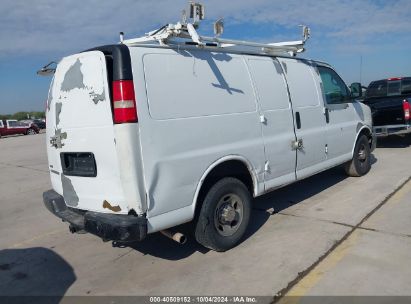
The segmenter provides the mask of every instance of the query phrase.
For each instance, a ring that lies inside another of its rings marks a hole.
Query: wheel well
[[[201,204],[204,198],[208,191],[214,184],[220,180],[225,177],[231,177],[236,178],[243,182],[253,196],[253,180],[250,172],[247,166],[242,161],[238,160],[230,160],[219,164],[210,171],[207,175],[201,187],[197,198],[196,205],[196,215],[201,208]]]
[[[367,136],[368,140],[369,140],[370,148],[371,148],[373,143],[373,139],[371,131],[367,128],[363,128],[360,132],[358,136],[359,139],[361,135],[363,135]]]

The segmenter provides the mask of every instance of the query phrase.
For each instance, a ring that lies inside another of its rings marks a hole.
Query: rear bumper
[[[375,133],[377,136],[381,136],[398,135],[411,133],[411,126],[409,125],[388,125],[384,126],[376,126],[373,128]]]
[[[43,200],[47,209],[56,216],[69,223],[71,231],[85,231],[93,234],[105,240],[109,240],[123,242],[141,241],[147,236],[147,219],[143,217],[128,215],[107,214],[89,211],[84,211],[68,208],[65,203],[63,197],[53,190],[48,191],[43,193]]]

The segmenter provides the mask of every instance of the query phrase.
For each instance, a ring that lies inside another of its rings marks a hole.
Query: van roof
[[[278,54],[278,55],[262,53],[248,52],[233,49],[221,48],[216,48],[212,46],[205,46],[201,48],[191,44],[177,45],[164,45],[144,43],[144,44],[125,45],[120,43],[121,44],[106,45],[95,47],[82,52],[93,51],[102,51],[105,55],[109,55],[112,57],[114,65],[113,76],[113,80],[121,80],[132,79],[131,60],[129,50],[129,48],[151,48],[172,49],[177,51],[186,50],[192,50],[197,51],[201,50],[205,51],[222,53],[246,55],[264,57],[272,57],[287,58],[304,61],[332,68],[332,66],[325,62],[317,60],[292,56],[285,54]]]

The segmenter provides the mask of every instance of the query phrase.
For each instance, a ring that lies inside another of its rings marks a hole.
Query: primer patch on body
[[[70,179],[65,176],[62,173],[61,177],[61,181],[62,183],[63,193],[64,199],[67,205],[72,206],[77,206],[79,201],[79,197],[78,197]]]
[[[61,102],[57,102],[55,105],[55,113],[56,121],[56,125],[57,127],[60,121],[60,116],[62,108],[62,104]]]
[[[94,102],[97,106],[98,102],[106,100],[105,99],[105,93],[103,89],[103,92],[100,94],[94,93],[96,92],[92,91],[89,93],[90,97],[92,97],[93,102]]]
[[[50,144],[56,148],[62,148],[63,145],[64,147],[63,139],[67,139],[67,133],[65,132],[61,132],[61,129],[56,129],[55,131],[55,135],[50,138]]]
[[[52,98],[52,93],[54,85],[54,81],[55,77],[54,76],[51,82],[48,94],[47,103],[47,110],[50,111],[50,106],[52,102],[53,96]]]
[[[81,89],[85,88],[83,75],[81,71],[81,67],[82,65],[79,59],[77,59],[75,63],[69,68],[65,74],[64,79],[61,85],[61,91],[69,92],[70,91],[76,88]]]

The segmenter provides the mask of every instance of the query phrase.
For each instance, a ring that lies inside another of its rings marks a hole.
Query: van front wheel
[[[202,245],[216,251],[225,251],[234,247],[240,242],[246,231],[251,213],[251,196],[246,186],[239,180],[235,178],[223,178],[211,187],[204,199],[198,219],[195,228],[195,239]]]
[[[354,154],[352,160],[345,164],[345,169],[346,173],[350,176],[357,177],[362,176],[368,173],[371,167],[371,156],[370,145],[368,139],[365,135],[361,135],[357,141],[356,145],[354,149]]]

